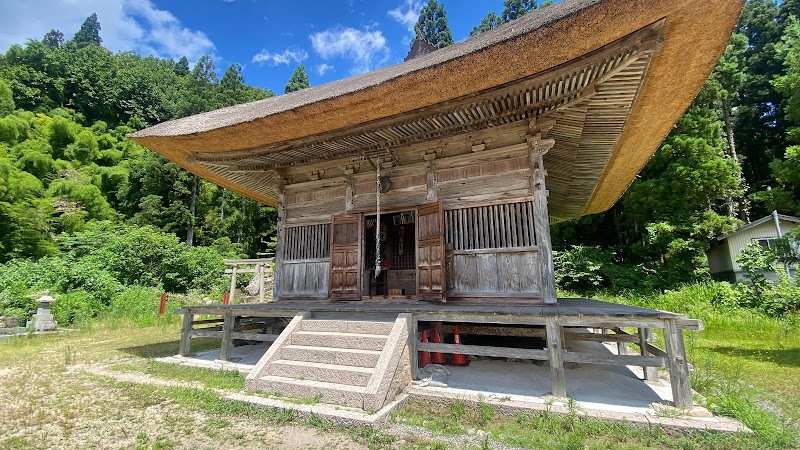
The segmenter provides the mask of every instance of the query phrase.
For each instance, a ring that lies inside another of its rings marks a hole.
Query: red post
[[[160,316],[163,316],[165,313],[167,294],[163,293],[160,298],[159,313]]]
[[[228,305],[230,300],[230,293],[226,292],[224,294],[223,292],[222,304],[224,305]]]

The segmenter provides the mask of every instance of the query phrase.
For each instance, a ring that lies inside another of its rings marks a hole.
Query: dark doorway
[[[408,298],[416,295],[416,277],[417,273],[415,225],[415,211],[406,211],[381,214],[380,224],[376,224],[376,215],[368,215],[364,217],[364,228],[365,232],[364,245],[364,276],[363,295],[371,297],[398,298]],[[376,226],[380,227],[380,255],[381,271],[376,278]]]

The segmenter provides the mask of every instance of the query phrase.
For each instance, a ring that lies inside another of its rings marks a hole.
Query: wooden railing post
[[[639,327],[638,330],[640,349],[640,356],[647,356],[650,354],[646,346],[652,342],[652,332],[650,328]],[[658,380],[658,369],[655,367],[647,367],[643,367],[644,380],[653,382]]]
[[[233,343],[231,338],[231,334],[234,324],[234,318],[232,313],[229,311],[224,313],[223,331],[221,347],[220,352],[219,359],[223,361],[230,361],[230,354],[233,347]]]
[[[179,349],[179,356],[188,356],[190,353],[190,348],[191,334],[193,326],[193,320],[194,318],[192,313],[188,311],[184,312],[183,323],[181,333],[181,337]]]
[[[235,291],[236,287],[237,277],[238,264],[234,264],[232,267],[231,283],[230,286],[228,301],[230,302],[234,299]]]
[[[561,327],[556,316],[547,316],[546,321],[547,344],[549,355],[549,361],[551,376],[552,395],[555,397],[563,398],[567,397],[565,379],[565,373],[563,363],[563,354],[564,348]]]
[[[693,405],[692,393],[689,375],[688,362],[686,358],[685,348],[681,330],[677,326],[676,320],[672,319],[664,319],[664,336],[667,355],[667,360],[674,403],[677,408],[684,409],[690,409]]]

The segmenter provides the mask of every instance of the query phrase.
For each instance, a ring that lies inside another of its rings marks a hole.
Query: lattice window
[[[493,248],[511,248],[532,246],[536,245],[535,233],[533,225],[533,206],[532,201],[515,203],[456,209],[445,211],[445,233],[446,242],[453,244],[454,250],[467,250]]]
[[[283,255],[284,260],[298,260],[328,258],[330,251],[329,232],[330,224],[319,224],[317,225],[312,225],[288,227],[284,229],[285,237]]]

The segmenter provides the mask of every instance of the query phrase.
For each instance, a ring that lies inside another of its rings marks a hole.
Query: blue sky
[[[306,66],[313,86],[402,61],[407,52],[422,0],[395,0],[379,1],[357,0],[316,1],[234,0],[40,0],[32,1],[0,0],[0,51],[5,51],[12,43],[23,43],[28,38],[40,39],[51,28],[60,29],[69,39],[91,12],[97,12],[102,28],[101,34],[105,46],[115,51],[128,51],[176,59],[186,55],[192,62],[204,54],[213,55],[220,75],[232,62],[242,64],[245,82],[281,93],[292,72],[300,62]],[[493,10],[498,13],[502,10],[502,0],[444,0],[450,26],[456,41],[464,40],[485,14]]]

